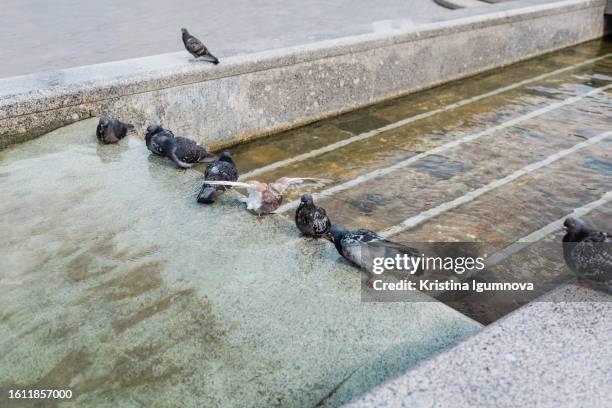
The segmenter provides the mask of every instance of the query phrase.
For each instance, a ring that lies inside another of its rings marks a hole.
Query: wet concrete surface
[[[480,325],[430,298],[416,294],[413,303],[368,305],[360,301],[361,274],[337,259],[334,247],[326,241],[304,240],[292,224],[278,215],[259,221],[236,205],[237,193],[229,192],[213,207],[196,204],[195,195],[202,183],[200,169],[180,171],[167,159],[150,156],[139,135],[132,135],[117,145],[98,145],[94,136],[96,120],[86,120],[0,153],[0,228],[3,238],[0,248],[0,388],[73,388],[77,406],[245,406],[314,406],[324,398],[327,406],[336,406],[407,369],[420,360],[480,330]]]

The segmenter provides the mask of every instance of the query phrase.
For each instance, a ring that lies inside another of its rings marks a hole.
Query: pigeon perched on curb
[[[135,127],[133,125],[124,123],[114,118],[105,116],[100,118],[99,122],[96,129],[96,135],[99,142],[107,144],[116,143],[120,140],[125,137],[128,131],[132,131]]]
[[[405,254],[412,257],[416,257],[420,256],[419,251],[404,245],[390,241],[370,230],[364,229],[359,229],[355,231],[349,231],[343,225],[337,224],[333,224],[330,229],[330,233],[328,238],[335,246],[339,254],[353,264],[366,271],[370,276],[368,283],[371,285],[372,281],[372,263],[375,258],[390,258],[394,257],[398,254]],[[422,271],[415,271],[414,274],[418,274]],[[413,273],[411,270],[405,270],[409,273]]]
[[[207,184],[216,185],[233,186],[239,188],[246,188],[250,194],[241,201],[246,202],[248,210],[260,216],[263,214],[272,213],[281,206],[283,198],[283,194],[286,190],[294,188],[305,183],[311,183],[320,186],[331,182],[331,180],[316,178],[293,178],[283,177],[271,183],[264,183],[254,180],[250,180],[243,182],[211,181]]]
[[[205,180],[200,192],[197,197],[197,201],[201,203],[210,204],[214,203],[219,194],[232,187],[230,186],[213,186],[207,183],[206,181],[237,181],[238,177],[238,170],[231,157],[231,153],[226,149],[219,158],[218,160],[208,165],[205,172]]]
[[[586,284],[596,289],[612,293],[612,236],[608,233],[593,230],[587,227],[580,219],[570,217],[565,220],[564,225],[566,233],[563,239],[563,252],[565,261],[568,266],[576,275],[581,284]]]
[[[324,209],[315,205],[311,194],[304,194],[301,198],[301,202],[295,213],[295,223],[299,230],[306,236],[320,237],[328,234],[331,226],[331,222]]]
[[[220,62],[215,56],[210,53],[205,45],[198,39],[190,34],[186,28],[181,28],[183,42],[186,49],[194,58],[194,63],[199,58],[205,61],[211,62],[216,65]]]
[[[174,161],[177,166],[181,168],[189,168],[201,161],[211,161],[217,158],[210,154],[201,146],[196,142],[190,139],[175,136],[171,131],[163,129],[160,125],[150,125],[147,129],[145,140],[148,149],[155,154],[167,157]]]

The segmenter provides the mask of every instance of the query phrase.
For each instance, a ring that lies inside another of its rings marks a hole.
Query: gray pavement
[[[354,408],[361,407],[541,407],[608,407],[612,405],[610,386],[612,382],[612,346],[609,341],[612,330],[612,303],[609,295],[570,285],[556,290],[488,327],[480,333],[450,350],[427,361],[398,378],[376,389],[348,405]]]
[[[97,1],[67,0],[10,0],[2,2],[3,23],[0,27],[0,55],[4,56],[0,68],[0,77],[5,77],[179,51],[184,48],[180,39],[180,27],[187,27],[207,44],[214,53],[221,57],[296,45],[327,39],[386,30],[398,25],[404,26],[434,19],[451,17],[453,12],[435,4],[432,0],[385,0],[374,3],[363,0],[313,0],[308,2],[264,0],[229,0],[222,2],[207,0],[131,0],[128,7],[122,0]]]

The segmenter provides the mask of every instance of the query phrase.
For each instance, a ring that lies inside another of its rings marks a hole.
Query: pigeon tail
[[[205,61],[213,63],[215,65],[219,64],[219,59],[210,53],[208,53],[199,57],[199,58]]]
[[[171,159],[178,167],[186,169],[194,166],[195,165],[191,163],[187,163],[179,159],[177,155],[176,154],[176,149],[172,149],[170,152],[170,157]]]

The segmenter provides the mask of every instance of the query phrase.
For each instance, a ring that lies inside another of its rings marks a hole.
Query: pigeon
[[[207,166],[205,173],[205,181],[200,192],[197,197],[197,201],[200,203],[210,204],[214,203],[219,194],[232,186],[213,186],[207,183],[206,181],[237,181],[238,177],[238,170],[231,157],[230,151],[225,150],[216,162],[215,161]]]
[[[594,289],[602,290],[607,292],[612,293],[612,235],[608,233],[593,230],[587,227],[584,222],[576,218],[569,217],[565,220],[564,225],[566,233],[563,239],[563,253],[565,261],[568,266],[576,275],[581,285],[590,286]]]
[[[160,125],[152,124],[147,127],[145,138],[146,145],[149,150],[156,155],[165,156],[163,150],[162,145],[167,143],[166,139],[175,137],[173,133],[169,130],[163,129]]]
[[[133,125],[124,123],[114,118],[105,116],[100,119],[96,129],[96,135],[99,142],[106,144],[116,143],[126,136],[127,132],[134,129]]]
[[[411,257],[420,257],[419,251],[404,245],[390,241],[370,230],[364,229],[359,229],[355,231],[349,231],[343,225],[337,224],[333,224],[330,229],[330,233],[328,238],[335,246],[339,254],[351,263],[364,270],[370,275],[368,283],[371,287],[373,281],[372,270],[372,265],[374,258],[393,258],[399,254],[405,254]],[[412,274],[419,274],[423,271],[418,270],[413,272],[408,269],[405,271]]]
[[[305,183],[311,183],[319,186],[327,184],[331,182],[331,180],[316,178],[293,178],[283,177],[271,183],[264,183],[254,180],[250,180],[243,182],[217,181],[209,181],[208,184],[215,185],[231,186],[248,189],[249,196],[241,200],[246,203],[248,210],[258,215],[273,213],[281,205],[283,198],[283,193],[287,190],[298,186]]]
[[[319,237],[325,236],[330,232],[331,222],[324,209],[315,205],[311,194],[304,194],[301,198],[301,202],[295,213],[295,223],[299,230],[306,236]]]
[[[211,62],[215,65],[219,63],[218,58],[211,54],[203,43],[198,39],[190,34],[186,28],[181,28],[182,34],[182,38],[184,45],[186,49],[194,58],[193,62],[197,61],[198,57],[205,61]]]
[[[210,161],[215,159],[215,156],[210,155],[205,149],[196,142],[190,139],[176,136],[170,131],[164,129],[158,125],[150,125],[147,129],[145,140],[148,149],[155,154],[167,157],[173,160],[176,165],[181,168],[189,168],[201,161]]]

